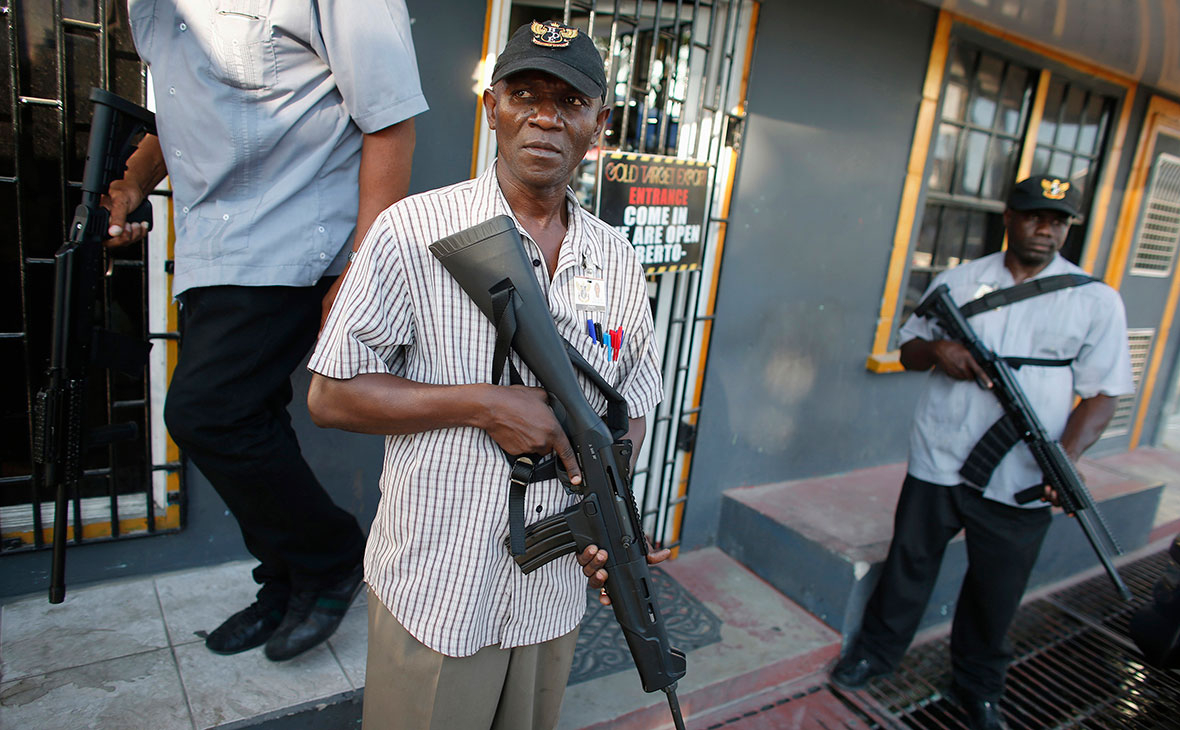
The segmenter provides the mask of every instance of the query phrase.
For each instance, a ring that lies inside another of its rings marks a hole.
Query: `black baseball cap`
[[[1076,184],[1070,181],[1048,176],[1041,175],[1029,177],[1013,186],[1007,201],[1007,207],[1015,211],[1044,210],[1058,211],[1075,218],[1080,216],[1079,207],[1081,195]]]
[[[555,21],[533,21],[522,26],[515,31],[498,57],[491,79],[492,85],[513,73],[528,70],[540,70],[562,79],[587,96],[605,99],[606,81],[603,61],[592,40],[583,32]]]

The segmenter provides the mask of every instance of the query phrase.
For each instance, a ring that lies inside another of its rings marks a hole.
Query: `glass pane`
[[[997,121],[997,128],[1011,135],[1019,134],[1022,115],[1029,95],[1028,82],[1028,73],[1025,69],[1011,65],[1007,71],[1002,94],[1000,100],[1000,117]]]
[[[962,121],[965,115],[967,92],[966,86],[962,82],[953,81],[948,83],[944,91],[942,117],[947,120]]]
[[[948,64],[947,75],[949,79],[965,81],[968,76],[968,69],[973,68],[975,62],[976,52],[961,45],[957,45],[952,51]]]
[[[1080,191],[1085,194],[1090,187],[1088,183],[1093,163],[1092,159],[1085,157],[1078,157],[1074,159],[1071,171],[1069,176],[1075,185],[1079,186]]]
[[[928,272],[912,271],[910,275],[904,296],[901,321],[904,322],[921,301],[922,297],[933,278],[933,274]]]
[[[1074,149],[1078,142],[1078,128],[1085,101],[1085,92],[1071,86],[1067,98],[1066,104],[1061,117],[1062,121],[1061,129],[1058,134],[1057,146],[1068,149]]]
[[[989,139],[987,134],[976,131],[968,132],[960,154],[959,170],[956,188],[953,192],[975,196],[979,194]]]
[[[978,258],[985,254],[986,220],[988,214],[978,211],[974,211],[968,214],[965,240],[962,252],[962,260],[951,264],[955,265]]]
[[[1050,152],[1048,148],[1044,147],[1038,146],[1034,152],[1030,175],[1035,175],[1046,174],[1049,167]]]
[[[1057,112],[1061,107],[1066,89],[1058,79],[1054,78],[1051,82],[1047,95],[1037,138],[1038,143],[1044,145],[1053,145],[1057,132]]]
[[[960,263],[962,259],[967,225],[967,214],[965,210],[948,208],[944,210],[941,216],[942,220],[935,247],[933,259],[933,265],[935,269],[941,270]]]
[[[992,140],[992,146],[981,187],[980,197],[990,199],[1003,200],[1007,186],[1014,176],[1017,164],[1018,148],[1014,141],[998,138]]]
[[[1079,130],[1079,135],[1076,147],[1081,154],[1094,155],[1097,151],[1097,143],[1100,138],[1101,125],[1105,118],[1104,99],[1096,95],[1091,97],[1085,111],[1085,122]]]
[[[943,206],[930,205],[926,209],[923,218],[915,251],[911,259],[911,266],[925,268],[931,266],[933,259],[932,253],[935,247],[938,234],[940,213]]]
[[[1062,179],[1068,179],[1072,164],[1072,156],[1061,152],[1054,152],[1051,157],[1049,167],[1045,174]]]
[[[939,128],[931,155],[932,159],[928,182],[928,186],[930,190],[941,192],[949,192],[951,187],[952,173],[957,142],[960,134],[959,128],[953,125],[943,123]]]
[[[977,125],[990,127],[994,124],[996,109],[996,100],[999,94],[1004,66],[1003,62],[993,56],[983,55],[980,60],[979,67],[975,81],[974,96],[971,103],[970,112],[970,120]]]

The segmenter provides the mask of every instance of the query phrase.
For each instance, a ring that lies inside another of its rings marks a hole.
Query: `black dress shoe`
[[[854,691],[863,689],[871,679],[891,673],[890,669],[879,665],[855,651],[850,651],[838,661],[829,676],[831,682],[838,687],[845,690]]]
[[[970,730],[1008,730],[1008,726],[1004,720],[999,705],[998,699],[987,699],[955,686],[952,691],[955,700],[966,713]]]
[[[288,660],[312,648],[327,639],[334,633],[363,583],[363,566],[357,566],[344,580],[326,589],[297,591],[293,592],[282,622],[266,642],[265,654],[271,661],[283,661]]]
[[[284,608],[280,605],[255,603],[234,614],[206,637],[206,647],[214,653],[226,655],[235,654],[262,645],[271,637],[279,626],[284,616]]]

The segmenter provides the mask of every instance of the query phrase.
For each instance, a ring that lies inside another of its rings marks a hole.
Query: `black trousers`
[[[928,483],[907,475],[897,506],[893,539],[878,583],[869,600],[855,648],[885,666],[896,667],[914,637],[935,583],[946,547],[960,529],[964,529],[969,564],[961,588],[952,624],[951,649],[954,683],[980,697],[995,699],[1001,695],[1012,651],[1006,637],[1051,520],[1050,508],[1022,509],[984,499],[980,491],[963,485],[950,487]]]
[[[182,339],[179,358],[165,403],[165,419],[171,436],[214,487],[238,521],[248,551],[261,562],[253,576],[262,586],[259,599],[283,600],[291,589],[315,589],[336,583],[362,560],[365,539],[354,516],[334,504],[303,458],[287,409],[293,393],[290,377],[314,343],[319,323],[321,300],[331,282],[326,280],[313,287],[263,287],[221,286],[190,289],[180,295]]]

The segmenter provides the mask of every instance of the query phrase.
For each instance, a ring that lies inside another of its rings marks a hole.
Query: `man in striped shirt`
[[[372,728],[550,728],[556,725],[588,585],[598,589],[605,580],[605,553],[592,546],[523,575],[504,546],[508,528],[509,455],[556,452],[574,483],[581,481],[575,455],[534,376],[512,355],[525,385],[491,384],[495,330],[427,248],[434,241],[501,214],[513,217],[558,330],[624,398],[633,417],[627,434],[637,445],[644,433],[644,417],[662,397],[662,383],[643,271],[629,242],[578,205],[567,183],[608,120],[602,60],[589,37],[563,25],[534,23],[515,32],[500,57],[483,98],[489,126],[496,131],[499,159],[477,179],[408,198],[379,215],[351,266],[309,365],[313,373],[308,407],[319,425],[387,435],[380,504],[367,544],[364,573],[371,588],[364,722]],[[526,506],[532,520],[560,513],[575,500],[552,478],[529,485]],[[587,318],[622,334],[616,348],[589,337]],[[587,400],[602,413],[607,399],[586,379],[581,380]],[[667,550],[652,553],[650,563],[666,559]]]

